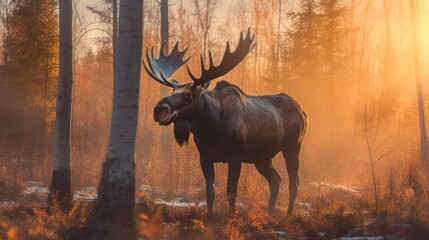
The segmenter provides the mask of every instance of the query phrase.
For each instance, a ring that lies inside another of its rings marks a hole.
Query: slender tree
[[[195,15],[197,19],[198,23],[198,27],[200,30],[201,34],[203,37],[203,45],[201,49],[202,50],[204,59],[206,59],[206,57],[208,53],[207,51],[210,44],[210,35],[209,35],[215,15],[214,15],[216,8],[218,4],[218,0],[206,0],[202,1],[194,0],[195,12],[196,10]]]
[[[275,53],[275,61],[273,64],[273,79],[278,79],[279,75],[279,66],[280,54],[280,50],[281,42],[280,44],[281,38],[281,33],[282,13],[282,0],[278,0],[278,14],[277,31]]]
[[[414,72],[416,84],[416,89],[418,105],[419,116],[420,130],[420,144],[421,160],[424,167],[428,170],[429,166],[428,151],[428,147],[426,129],[424,113],[423,97],[422,90],[420,75],[420,70],[419,47],[417,37],[416,16],[414,0],[409,0],[410,6],[411,19],[412,37],[412,45],[414,65]]]
[[[56,201],[63,211],[67,211],[71,205],[70,161],[71,111],[71,102],[73,71],[73,56],[72,23],[72,2],[68,0],[60,0],[59,3],[59,65],[58,88],[56,108],[56,130],[55,163],[52,175],[51,186],[47,204],[52,207]]]
[[[110,37],[107,38],[100,38],[99,40],[103,43],[111,43],[113,55],[115,55],[115,51],[117,43],[118,25],[118,0],[103,0],[98,2],[91,6],[87,6],[87,9],[97,17],[100,21],[102,23],[106,25],[108,29],[100,29]],[[95,30],[99,30],[98,28],[94,28],[88,31]],[[115,62],[115,58],[113,56],[113,66]]]
[[[116,51],[117,47],[118,29],[118,0],[112,0],[112,23],[113,21],[112,28],[113,31],[112,36],[112,43],[113,61],[113,68],[116,64]],[[115,78],[115,70],[113,73],[113,78]]]
[[[256,84],[259,88],[260,70],[258,69],[258,65],[259,49],[258,45],[256,45],[254,51],[254,60],[253,75],[256,80]],[[261,17],[260,10],[258,7],[257,0],[253,0],[253,7],[252,12],[253,18],[255,22],[255,32],[257,33],[259,32],[260,20]]]
[[[169,1],[167,0],[161,0],[161,4],[160,2],[161,8],[161,43],[165,43],[165,50],[168,51],[169,29],[169,24],[168,19],[169,21],[168,12],[168,5]]]
[[[136,130],[137,128],[140,81],[141,58],[142,46],[142,14],[143,0],[122,0],[120,4],[117,58],[116,64],[114,67],[115,74],[114,85],[113,107],[106,161],[103,164],[103,170],[98,190],[98,200],[96,206],[96,215],[99,223],[103,225],[106,223],[116,226],[120,225],[129,226],[133,226],[133,214],[135,202],[134,198],[135,190],[135,165],[134,161]],[[108,234],[114,238],[118,236],[117,228],[113,228]]]
[[[7,51],[8,22],[8,18],[9,14],[10,4],[8,0],[0,0],[0,21],[1,29],[0,27],[1,33],[1,40],[2,46],[1,50],[3,50],[0,52],[2,55],[2,65],[6,65],[7,63]]]
[[[161,142],[162,140],[161,149],[161,164],[167,168],[168,174],[167,172],[168,179],[173,179],[171,177],[173,173],[173,164],[171,164],[171,160],[172,142],[170,130],[169,128],[161,128]],[[167,53],[169,50],[169,19],[168,8],[169,0],[160,0],[161,24],[161,29],[160,27],[161,35],[161,44],[166,44],[164,49]],[[161,85],[160,89],[160,93],[161,97],[168,96],[170,88]],[[169,185],[172,186],[172,184]]]

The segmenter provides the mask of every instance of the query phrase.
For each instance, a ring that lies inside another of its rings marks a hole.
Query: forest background
[[[239,33],[249,26],[256,35],[257,46],[241,64],[224,78],[251,95],[270,94],[284,92],[298,100],[310,118],[310,126],[303,146],[300,165],[300,181],[303,185],[324,182],[372,190],[374,182],[383,197],[393,192],[419,191],[415,184],[424,165],[421,151],[421,119],[427,118],[429,80],[429,2],[415,1],[418,56],[413,55],[412,21],[409,1],[369,0],[360,1],[320,0],[280,1],[240,0],[226,2],[221,0],[191,1],[176,0],[171,2],[169,24],[171,45],[178,40],[183,48],[189,45],[190,65],[194,72],[199,72],[199,55],[211,50],[218,62],[228,39],[234,47]],[[1,0],[0,44],[0,181],[10,183],[21,190],[29,180],[49,184],[54,157],[55,100],[57,86],[58,50],[57,4],[49,0],[32,1],[28,0]],[[74,28],[74,86],[72,112],[72,188],[76,190],[97,185],[106,151],[112,99],[111,0],[94,3],[86,1],[75,1]],[[155,195],[198,194],[204,199],[204,182],[198,159],[198,151],[191,140],[189,145],[181,148],[175,144],[172,134],[161,136],[161,128],[153,120],[152,111],[165,89],[142,72],[139,125],[136,147],[136,168],[137,186],[150,186]],[[143,47],[160,47],[160,18],[159,3],[154,0],[145,0],[144,5]],[[268,186],[252,165],[244,165],[239,185],[238,199],[268,191]],[[226,165],[216,164],[217,186],[226,186]],[[418,109],[416,79],[421,80],[423,109]],[[278,155],[274,161],[281,176],[287,176],[284,162]],[[282,184],[279,205],[286,205],[287,184]],[[185,71],[180,71],[174,76],[183,82],[190,81]]]

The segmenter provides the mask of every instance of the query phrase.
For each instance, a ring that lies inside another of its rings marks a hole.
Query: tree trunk
[[[258,46],[255,46],[255,51],[254,49],[255,54],[253,70],[253,77],[256,84],[255,84],[259,89],[260,85],[260,79],[258,73],[258,56],[259,58],[258,51]],[[260,16],[259,14],[259,10],[256,6],[256,2],[254,0],[253,5],[254,3],[254,9],[253,11],[256,16],[252,16],[255,18],[255,33],[259,33],[259,20]]]
[[[112,8],[113,14],[112,19],[113,17],[112,31],[113,29],[112,38],[112,46],[113,64],[113,68],[115,67],[116,63],[116,55],[118,35],[118,5],[117,0],[112,0]],[[113,73],[113,79],[115,79],[115,70]]]
[[[166,49],[168,52],[168,46],[169,32],[168,13],[168,0],[161,0],[161,42],[164,43],[165,41]]]
[[[8,41],[9,19],[9,2],[10,1],[6,0],[3,3],[3,7],[4,7],[3,11],[4,16],[2,16],[3,28],[3,65],[5,66],[7,65],[8,57]]]
[[[420,75],[420,64],[419,57],[418,53],[419,53],[417,37],[416,16],[414,2],[414,0],[410,0],[410,7],[412,30],[412,44],[413,48],[414,70],[415,77],[418,105],[419,116],[420,130],[420,143],[421,159],[422,163],[426,170],[429,170],[428,150],[427,137],[425,123],[424,110],[422,89]]]
[[[276,53],[274,66],[275,71],[274,72],[274,76],[273,80],[277,82],[280,82],[278,78],[279,78],[279,68],[280,50],[280,41],[281,35],[280,30],[281,26],[282,14],[282,0],[278,0],[278,19],[277,28],[276,47]],[[281,87],[281,83],[276,85],[276,90],[278,90],[279,86]]]
[[[161,145],[161,164],[167,167],[167,173],[168,179],[172,180],[173,169],[172,160],[171,162],[172,141],[171,137],[170,128],[164,127],[161,130],[161,140],[162,144]],[[165,44],[165,52],[169,52],[169,32],[168,11],[168,6],[169,0],[161,0],[161,44]],[[169,88],[165,86],[161,85],[160,88],[160,97],[162,98],[169,95]],[[171,186],[172,186],[172,182],[166,182]],[[161,181],[165,181],[165,179],[161,179]]]
[[[110,238],[119,238],[123,237],[120,229],[134,228],[134,221],[133,216],[135,201],[135,165],[134,161],[136,132],[138,119],[138,111],[140,78],[142,43],[142,20],[143,0],[122,0],[120,4],[118,46],[116,53],[116,59],[114,85],[113,107],[106,161],[104,162],[102,176],[99,184],[98,193],[98,200],[95,208],[98,228],[97,233],[102,235],[96,235],[95,239],[106,235]],[[126,231],[126,234],[135,234],[133,232]]]
[[[73,73],[73,69],[72,65],[73,61],[72,26],[72,2],[67,0],[59,0],[59,66],[58,89],[56,108],[56,135],[55,158],[55,163],[52,176],[50,192],[48,198],[48,206],[53,207],[57,202],[62,211],[68,211],[71,206],[70,160],[70,146],[71,124],[71,100]]]

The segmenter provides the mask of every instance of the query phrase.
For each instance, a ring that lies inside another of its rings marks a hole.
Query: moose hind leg
[[[268,161],[264,161],[256,163],[255,164],[256,167],[259,173],[265,177],[269,184],[270,190],[270,195],[268,212],[271,214],[273,213],[275,208],[277,197],[278,196],[281,179],[279,175],[275,169],[272,163],[272,159]]]
[[[213,208],[215,196],[215,180],[214,163],[210,161],[206,160],[201,156],[200,157],[200,162],[203,172],[205,178],[206,186],[207,209],[207,210],[210,215],[213,214]]]
[[[235,211],[235,206],[237,194],[237,189],[241,168],[241,161],[236,161],[238,162],[234,162],[228,163],[228,171],[227,192],[227,196],[229,204],[230,209],[231,211]]]
[[[286,145],[286,146],[282,152],[286,162],[286,165],[289,178],[289,201],[287,215],[291,216],[293,211],[295,200],[297,196],[297,190],[299,182],[298,173],[299,164],[299,160],[300,144],[298,143],[293,143],[295,144],[290,144]]]

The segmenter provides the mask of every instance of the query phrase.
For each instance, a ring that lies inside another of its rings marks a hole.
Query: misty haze
[[[429,100],[429,2],[421,0],[362,0],[230,0],[104,0],[98,1],[0,0],[0,239],[429,239],[429,165],[427,135]]]

